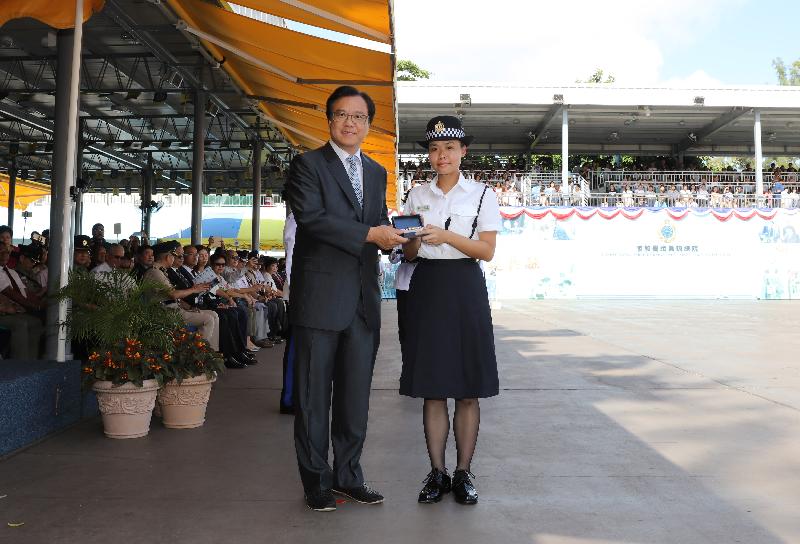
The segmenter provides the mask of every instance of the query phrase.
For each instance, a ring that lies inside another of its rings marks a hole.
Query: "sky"
[[[482,81],[545,84],[564,84],[587,78],[598,68],[614,75],[619,85],[659,85],[692,86],[777,84],[777,80],[772,64],[774,57],[782,57],[788,64],[800,57],[800,0],[559,0],[546,2],[539,0],[394,0],[397,58],[411,60],[433,73],[432,81]]]

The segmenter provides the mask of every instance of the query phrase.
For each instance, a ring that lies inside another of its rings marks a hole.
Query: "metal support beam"
[[[13,231],[14,225],[14,219],[16,191],[17,174],[16,159],[12,157],[9,167],[8,174],[9,178],[8,199],[8,219],[7,224]]]
[[[562,195],[568,195],[570,190],[569,183],[569,148],[568,137],[569,125],[568,110],[565,106],[562,110],[562,175]]]
[[[563,106],[560,104],[553,104],[549,110],[545,114],[543,118],[533,131],[533,139],[528,149],[531,150],[542,140],[547,128],[552,120],[561,110]]]
[[[756,176],[756,193],[757,201],[764,192],[763,173],[762,137],[761,130],[761,114],[759,110],[755,110],[754,115],[754,134],[755,160],[754,169]]]
[[[204,164],[205,112],[205,93],[201,90],[197,90],[194,105],[194,127],[192,169],[192,206],[191,229],[191,242],[195,245],[200,244],[202,239],[202,215]]]
[[[142,216],[141,233],[150,240],[151,229],[152,209],[150,205],[152,200],[153,184],[153,176],[152,159],[150,159],[147,167],[141,171],[142,183],[141,203],[142,209]]]
[[[60,289],[67,284],[69,268],[72,262],[73,241],[71,237],[73,218],[70,190],[75,184],[75,161],[77,154],[77,134],[81,46],[82,40],[83,2],[76,2],[75,29],[57,31],[57,52],[58,56],[56,84],[56,120],[54,138],[55,149],[53,179],[51,187],[50,250],[48,257],[48,300],[46,336],[47,359],[64,362],[69,355],[66,331],[62,324],[67,317],[68,305],[67,301],[58,301],[56,296]]]
[[[692,140],[687,138],[677,145],[677,152],[680,153],[698,145],[715,133],[724,128],[734,121],[748,112],[748,110],[742,107],[735,107],[723,114],[695,132],[696,139]]]
[[[252,168],[253,188],[252,232],[252,244],[251,246],[253,250],[260,250],[261,191],[261,164],[262,144],[260,139],[256,139],[253,148]]]

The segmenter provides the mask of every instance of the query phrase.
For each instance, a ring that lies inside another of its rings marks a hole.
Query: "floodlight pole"
[[[755,201],[759,202],[764,190],[763,177],[763,165],[761,127],[761,116],[759,110],[755,110],[754,113],[755,117],[754,126],[755,160],[754,168],[756,180]]]
[[[8,197],[8,219],[7,224],[13,231],[14,225],[14,217],[16,193],[17,172],[16,163],[16,158],[12,156],[8,171],[9,180]]]
[[[192,205],[191,228],[191,244],[197,245],[202,243],[202,215],[203,193],[204,161],[205,119],[205,110],[206,94],[199,88],[194,96],[194,116],[192,174]]]
[[[562,109],[562,199],[565,204],[569,194],[569,144],[568,140],[569,124],[568,109],[566,105]]]
[[[255,251],[260,251],[261,193],[261,165],[262,143],[260,136],[258,136],[253,143],[252,169],[253,187],[252,218],[251,249]],[[255,131],[259,132],[258,124]]]
[[[75,186],[77,147],[77,133],[83,14],[83,1],[76,1],[75,22],[74,30],[59,30],[57,36],[57,55],[54,146],[53,161],[53,177],[51,186],[50,249],[48,256],[48,302],[46,326],[46,358],[62,362],[67,361],[68,353],[67,331],[62,325],[67,316],[68,301],[59,301],[56,297],[61,288],[67,284],[70,266],[72,262],[73,242],[71,235],[73,228],[73,213],[71,191]]]

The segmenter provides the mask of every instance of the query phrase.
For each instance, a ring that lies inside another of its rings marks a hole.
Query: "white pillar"
[[[72,262],[73,242],[72,238],[74,213],[70,190],[75,184],[76,174],[79,85],[81,58],[83,11],[83,1],[76,1],[75,26],[73,31],[60,31],[58,37],[55,129],[54,138],[53,170],[50,231],[51,237],[48,258],[48,293],[52,298],[68,281],[68,275]],[[67,318],[68,302],[49,298],[46,334],[46,358],[64,363],[69,355],[66,329],[60,325]]]
[[[755,150],[755,162],[754,167],[756,179],[755,197],[756,203],[760,199],[764,189],[763,180],[763,162],[762,149],[761,126],[761,118],[759,110],[755,110],[754,134]]]
[[[565,200],[569,192],[569,174],[568,131],[569,122],[568,115],[568,110],[566,104],[562,109],[562,194]]]

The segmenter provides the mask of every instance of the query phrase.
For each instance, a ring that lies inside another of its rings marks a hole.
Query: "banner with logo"
[[[561,298],[700,298],[800,299],[800,209],[752,210],[665,208],[661,209],[535,208],[502,207],[503,229],[498,235],[495,258],[484,266],[490,298],[504,299]],[[393,266],[385,263],[384,296],[393,297]]]

